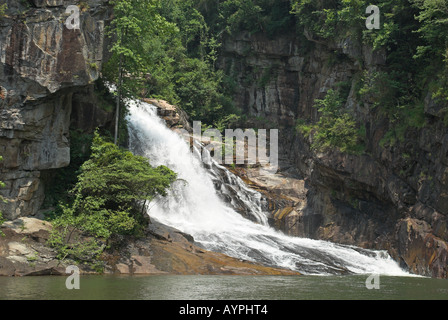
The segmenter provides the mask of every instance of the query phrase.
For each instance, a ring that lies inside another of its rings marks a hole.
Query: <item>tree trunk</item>
[[[116,145],[118,145],[118,134],[119,128],[120,108],[120,94],[122,82],[122,55],[120,55],[119,68],[119,77],[117,87],[116,107],[116,115],[115,124],[114,143]]]

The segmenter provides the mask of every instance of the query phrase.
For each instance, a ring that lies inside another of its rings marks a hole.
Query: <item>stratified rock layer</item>
[[[365,46],[350,38],[318,41],[310,34],[305,35],[309,41],[302,40],[293,31],[270,38],[262,34],[241,33],[225,39],[219,65],[237,82],[235,100],[248,119],[242,126],[279,129],[280,171],[270,177],[257,177],[252,169],[239,174],[270,197],[272,224],[290,235],[320,239],[377,249],[386,249],[405,268],[422,275],[446,278],[448,271],[447,258],[448,174],[448,133],[439,112],[442,107],[428,96],[425,102],[425,117],[428,124],[421,129],[411,128],[406,132],[403,142],[392,146],[379,143],[390,128],[384,114],[378,114],[367,96],[361,102],[357,96],[357,84],[363,71],[375,72],[384,67],[386,60],[385,54]],[[296,120],[317,121],[319,117],[317,108],[313,108],[315,99],[324,99],[327,90],[345,87],[348,96],[345,109],[364,125],[366,130],[366,153],[362,155],[349,155],[333,150],[318,152],[310,148],[312,141],[295,130]]]
[[[42,170],[56,169],[67,166],[70,162],[69,130],[73,103],[80,100],[75,98],[77,91],[89,85],[98,78],[103,58],[104,27],[107,10],[106,1],[89,1],[89,5],[80,11],[80,29],[68,29],[64,23],[70,15],[66,13],[66,9],[73,2],[60,0],[46,1],[34,1],[30,8],[17,1],[7,1],[8,9],[0,22],[0,151],[3,161],[0,165],[1,179],[6,185],[0,192],[8,202],[0,202],[0,210],[7,219],[15,219],[19,217],[36,215],[44,199],[44,189],[40,178]]]

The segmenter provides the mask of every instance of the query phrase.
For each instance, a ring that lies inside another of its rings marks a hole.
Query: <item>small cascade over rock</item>
[[[230,205],[233,209],[246,218],[255,222],[267,225],[267,217],[264,208],[266,204],[266,201],[260,193],[247,187],[240,177],[237,176],[215,161],[210,155],[209,151],[203,148],[204,146],[196,140],[194,146],[200,153],[194,153],[198,156],[202,153],[202,161],[210,176],[214,184],[215,189],[222,200],[226,203]]]

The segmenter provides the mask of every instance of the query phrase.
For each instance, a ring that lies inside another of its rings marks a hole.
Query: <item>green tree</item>
[[[151,77],[145,89],[148,95],[166,100],[186,111],[192,119],[202,122],[205,126],[223,127],[229,124],[231,120],[237,118],[236,111],[230,96],[229,89],[224,83],[223,72],[215,69],[220,43],[217,35],[212,32],[211,27],[207,22],[201,11],[208,13],[211,18],[218,4],[207,0],[202,1],[190,0],[160,0],[159,14],[170,23],[176,27],[170,37],[157,36],[143,41],[147,58],[146,63]]]
[[[105,67],[104,73],[107,80],[116,84],[116,105],[115,126],[114,143],[118,144],[119,123],[120,115],[124,112],[120,112],[120,104],[123,97],[140,97],[144,86],[144,82],[148,72],[148,65],[145,61],[145,42],[149,39],[159,36],[165,36],[173,31],[174,27],[158,14],[158,6],[159,2],[156,0],[114,0],[112,3],[114,7],[114,18],[108,31],[109,36],[114,40],[110,50],[112,55]]]
[[[448,3],[443,0],[412,0],[413,6],[417,8],[419,12],[416,19],[421,23],[417,33],[423,41],[418,47],[415,57],[420,64],[425,66],[424,79],[430,79],[429,84],[433,97],[448,102],[448,10]]]
[[[295,23],[295,19],[290,13],[291,5],[289,0],[224,0],[220,6],[220,14],[225,23],[226,29],[229,33],[234,34],[244,30],[251,33],[262,32],[270,36],[280,33],[294,27]]]
[[[425,45],[419,46],[419,54],[422,55],[427,54],[431,57],[437,57],[438,60],[448,58],[446,50],[448,47],[448,3],[443,0],[411,0],[414,6],[420,10],[416,18],[421,23],[418,32],[425,41]]]
[[[102,253],[110,238],[115,235],[138,235],[148,222],[148,217],[145,206],[157,196],[164,196],[171,184],[176,178],[176,174],[164,166],[152,167],[146,158],[134,155],[128,151],[122,150],[113,143],[105,142],[96,132],[92,143],[90,159],[82,165],[78,181],[72,191],[74,198],[73,204],[63,207],[63,213],[52,222],[55,227],[49,242],[58,250],[60,259],[70,256],[78,260],[95,260]]]

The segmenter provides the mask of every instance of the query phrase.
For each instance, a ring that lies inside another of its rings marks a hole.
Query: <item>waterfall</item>
[[[252,261],[271,266],[291,269],[306,274],[326,275],[331,274],[364,274],[409,275],[384,251],[368,250],[353,246],[337,244],[325,241],[287,236],[269,227],[262,209],[262,199],[260,194],[246,187],[240,179],[209,158],[204,160],[199,157],[201,145],[195,144],[192,150],[180,135],[167,128],[163,120],[159,118],[155,106],[142,102],[130,101],[128,119],[129,127],[129,144],[132,152],[147,157],[152,165],[165,165],[177,173],[179,180],[174,183],[167,196],[156,199],[148,206],[148,214],[162,223],[178,229],[193,236],[196,243],[207,250],[219,252],[244,260]],[[232,201],[224,201],[222,195],[228,195],[232,192],[241,198],[237,201],[250,212],[252,219],[245,218],[235,210]],[[228,182],[225,186],[216,182],[224,177]]]

